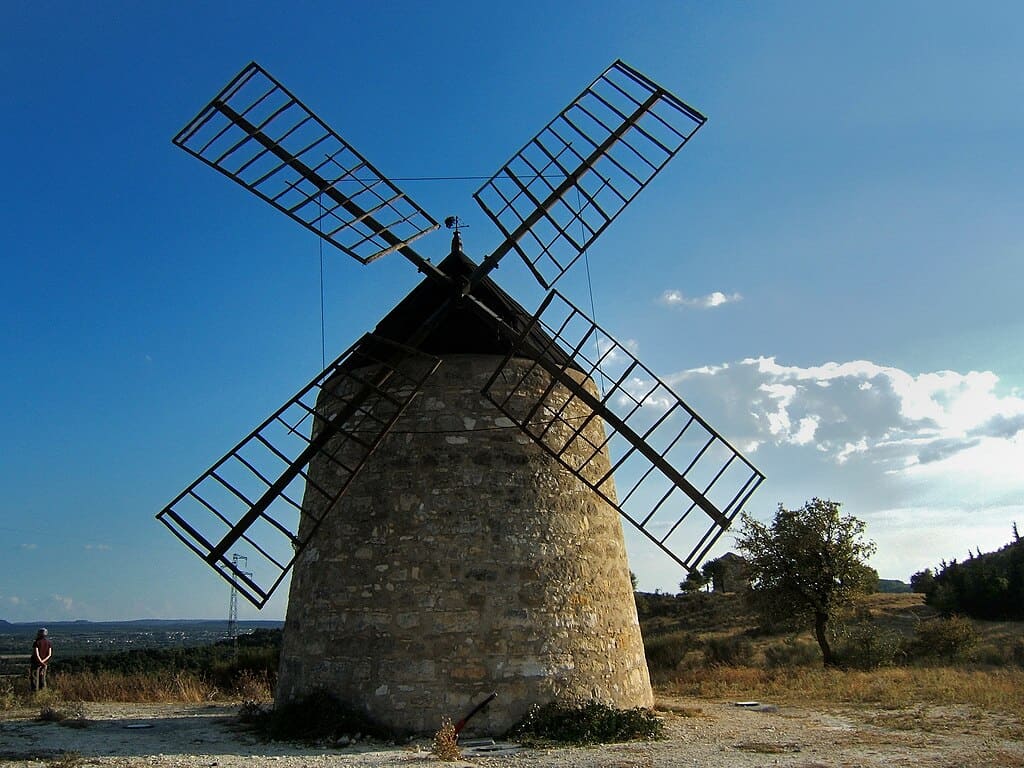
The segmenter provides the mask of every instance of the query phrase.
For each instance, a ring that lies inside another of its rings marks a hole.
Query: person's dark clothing
[[[33,650],[31,664],[34,668],[42,665],[46,662],[41,662],[40,659],[48,659],[52,651],[52,645],[47,637],[36,638],[33,644]]]

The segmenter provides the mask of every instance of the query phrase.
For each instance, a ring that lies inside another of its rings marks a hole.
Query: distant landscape
[[[81,621],[37,623],[11,623],[0,619],[0,656],[29,654],[38,629],[45,626],[54,645],[56,658],[73,656],[111,653],[137,649],[156,649],[207,646],[229,637],[227,620],[142,619],[133,621],[99,622]],[[276,629],[282,627],[283,621],[238,621],[239,635],[249,634],[258,629]]]

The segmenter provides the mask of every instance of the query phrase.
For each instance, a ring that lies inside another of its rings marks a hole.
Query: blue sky
[[[489,175],[613,60],[621,57],[706,114],[710,122],[590,250],[596,319],[741,448],[768,477],[748,507],[760,519],[815,496],[830,497],[867,522],[881,576],[907,579],[915,570],[1009,541],[1013,521],[1024,524],[1024,323],[1019,296],[1024,280],[1024,189],[1019,140],[1024,130],[1024,9],[1017,3],[532,3],[313,3],[240,5],[40,2],[8,5],[0,35],[4,162],[0,296],[3,424],[0,440],[0,619],[214,617],[227,614],[228,588],[152,519],[170,498],[320,370],[319,252],[315,237],[171,145],[170,138],[249,60],[259,61],[391,178]],[[417,281],[408,263],[393,256],[366,267],[325,250],[326,346],[330,358],[375,324]],[[437,219],[455,213],[469,222],[465,250],[479,259],[500,242],[470,196],[480,181],[397,182]],[[685,576],[649,546],[630,538],[631,564],[644,588],[672,589]],[[523,267],[508,258],[495,277],[529,308],[542,296]],[[442,232],[419,242],[424,256],[443,257],[449,238]],[[560,287],[579,303],[589,303],[579,269]],[[283,616],[283,593],[261,615]]]

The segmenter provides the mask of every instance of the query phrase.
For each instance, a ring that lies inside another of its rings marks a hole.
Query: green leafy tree
[[[877,573],[864,562],[876,551],[874,543],[863,539],[865,524],[857,518],[840,513],[840,503],[814,498],[799,509],[787,510],[780,504],[771,526],[763,524],[744,513],[736,544],[749,560],[753,600],[771,622],[783,620],[799,625],[812,626],[826,667],[836,663],[828,638],[830,625],[838,609],[851,603],[857,595],[870,592],[877,583]]]

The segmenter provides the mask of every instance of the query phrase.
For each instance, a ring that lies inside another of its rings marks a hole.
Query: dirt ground
[[[742,708],[735,703],[661,698],[659,702],[668,737],[660,741],[581,748],[535,749],[506,748],[495,754],[466,749],[462,760],[448,765],[518,768],[522,766],[633,768],[676,766],[688,768],[745,768],[757,766],[895,768],[902,765],[916,768],[965,766],[1024,767],[1024,723],[1014,719],[962,709],[928,708],[889,710],[841,707],[822,709],[773,705],[768,702]],[[85,704],[85,720],[73,726],[36,720],[39,710],[17,710],[0,714],[0,766],[80,768],[99,766],[173,768],[204,766],[223,768],[354,766],[412,766],[442,763],[430,754],[430,739],[399,746],[357,743],[353,745],[308,747],[260,742],[236,721],[237,705],[190,705]]]

